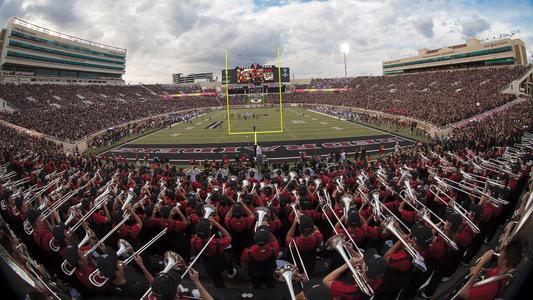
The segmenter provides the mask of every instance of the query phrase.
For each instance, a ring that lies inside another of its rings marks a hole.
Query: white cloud
[[[276,49],[280,46],[282,53],[282,65],[291,67],[291,71],[298,78],[342,76],[344,72],[343,58],[338,45],[343,42],[350,43],[350,52],[347,57],[349,75],[381,74],[381,62],[401,55],[414,54],[420,47],[434,48],[463,42],[466,35],[498,35],[512,29],[521,29],[525,41],[531,41],[533,37],[528,31],[532,23],[525,13],[532,6],[522,2],[520,10],[510,5],[484,6],[452,1],[372,1],[363,0],[353,1],[340,0],[324,1],[273,1],[271,5],[255,5],[253,0],[225,1],[217,0],[182,1],[168,0],[151,1],[95,0],[87,1],[33,0],[0,0],[0,24],[4,24],[13,16],[65,33],[128,49],[126,79],[131,82],[170,82],[172,72],[213,72],[217,77],[224,66],[224,49],[229,49],[231,66],[254,63],[276,63]],[[528,52],[533,53],[532,43],[528,43]]]

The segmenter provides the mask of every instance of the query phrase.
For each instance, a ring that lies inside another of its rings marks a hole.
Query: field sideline
[[[382,135],[384,132],[350,122],[298,108],[287,107],[283,109],[284,133],[258,134],[258,142],[315,140]],[[227,122],[225,109],[210,112],[196,119],[192,120],[192,124],[183,123],[174,125],[170,128],[163,129],[130,142],[130,144],[141,145],[200,144],[235,143],[253,143],[253,134],[245,135],[228,135],[227,130]],[[230,121],[232,132],[238,132],[253,131],[253,125],[256,124],[256,131],[272,131],[280,129],[279,112],[273,108],[254,108],[252,109],[238,109],[230,111],[233,116]],[[246,120],[238,115],[246,112],[262,114],[259,118]],[[210,125],[217,122],[223,122],[220,127],[213,129],[205,129]]]

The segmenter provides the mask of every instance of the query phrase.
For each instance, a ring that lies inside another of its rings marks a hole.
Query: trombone
[[[395,226],[395,224],[399,224],[403,226],[410,235],[411,231],[410,228],[404,223],[385,205],[379,200],[379,191],[376,190],[371,193],[374,201],[369,203],[374,206],[380,206],[391,216],[385,217],[381,209],[378,210],[381,216],[380,217],[384,219],[385,224],[385,228],[393,234],[404,246],[406,250],[413,259],[412,264],[419,269],[424,272],[427,270],[424,259],[417,250],[404,239],[401,234]]]
[[[126,214],[120,222],[114,227],[84,254],[87,256],[93,252],[105,242],[105,240],[106,240],[128,220],[130,216],[129,214]],[[71,266],[66,259],[61,263],[61,268],[65,274],[69,276],[73,274],[76,268]],[[90,232],[91,232],[94,237],[94,232],[93,234],[91,229],[86,228],[86,234],[88,230]],[[79,249],[82,246],[78,246]]]
[[[440,224],[444,224],[446,222],[422,203],[415,197],[410,198],[423,208],[421,209],[417,208],[414,204],[412,204],[409,200],[402,196],[402,193],[399,194],[400,198],[412,208],[416,211],[423,221],[424,221],[431,227],[444,239],[446,243],[456,251],[459,249],[456,243],[445,234],[440,227],[431,220],[429,214],[433,215],[438,220]]]
[[[296,297],[292,283],[298,279],[302,279],[302,275],[305,275],[305,280],[310,280],[303,260],[301,256],[298,247],[293,239],[292,242],[288,245],[289,251],[294,264],[288,263],[282,266],[276,268],[273,274],[275,280],[281,282],[285,282],[287,286],[292,300],[296,300]],[[292,248],[293,245],[298,255],[299,261],[302,267],[303,273],[301,273],[297,264]],[[300,282],[302,285],[303,288],[303,284]]]
[[[127,258],[122,262],[122,265],[125,266],[131,262],[135,257],[143,252],[148,248],[167,232],[167,227],[155,236],[149,241],[136,251],[134,252]],[[99,269],[94,270],[89,276],[89,280],[93,285],[97,287],[101,287],[105,285],[109,279],[100,273]],[[124,248],[122,246],[119,251]],[[119,240],[124,242],[128,243],[123,240]]]
[[[437,186],[433,184],[429,186],[429,190],[435,197],[437,199],[443,203],[443,204],[448,206],[456,212],[470,228],[475,234],[479,234],[480,230],[476,224],[467,216],[468,212],[468,211],[461,206],[456,203],[455,200],[448,195],[441,189]],[[446,195],[450,200],[451,201],[447,202],[441,198],[438,194],[439,193]],[[433,191],[434,188],[437,192]]]
[[[165,267],[159,274],[167,273],[172,269],[178,266],[185,266],[187,265],[184,259],[178,254],[174,252],[170,251],[166,251],[164,255],[164,259]],[[182,280],[185,276],[200,257],[215,236],[214,233],[205,244],[196,256],[192,262],[188,265],[186,269],[181,275]],[[152,288],[151,287],[141,296],[140,300],[147,298],[152,292]]]

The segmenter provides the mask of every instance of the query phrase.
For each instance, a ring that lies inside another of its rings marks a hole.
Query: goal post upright
[[[278,81],[279,87],[279,100],[280,118],[280,129],[282,133],[283,131],[283,115],[282,96],[282,91],[281,78],[280,59],[280,49],[278,46],[277,51],[278,60],[277,58],[278,64],[278,77],[279,83]]]
[[[281,70],[280,65],[280,49],[278,46],[277,50],[278,72],[279,96],[279,105],[280,127],[278,130],[260,131],[246,131],[232,132],[231,130],[229,92],[228,62],[228,49],[225,49],[225,62],[226,70],[225,68],[226,86],[226,116],[228,127],[228,135],[254,135],[254,144],[257,145],[257,135],[264,134],[278,134],[284,132],[283,127],[283,118],[282,95]],[[268,95],[265,96],[268,97]]]
[[[226,48],[225,55],[225,63],[226,87],[226,108],[227,118],[228,130],[228,134],[232,135],[231,134],[230,114],[229,109],[229,88],[228,69],[228,51]]]

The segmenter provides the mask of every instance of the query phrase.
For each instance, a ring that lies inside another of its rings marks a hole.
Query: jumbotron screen
[[[238,66],[233,69],[227,69],[227,77],[230,79],[227,83],[232,84],[253,84],[270,83],[274,83],[279,81],[278,74],[278,68],[272,65],[265,65],[253,64],[249,66]],[[290,82],[290,72],[288,67],[281,67],[279,70],[281,73],[281,82]],[[226,83],[226,70],[222,70],[222,83]]]

